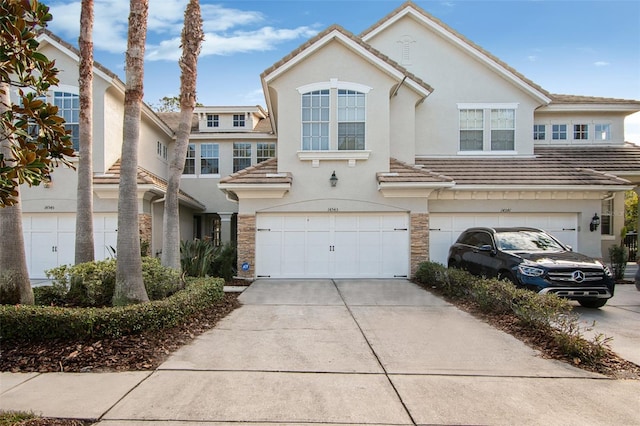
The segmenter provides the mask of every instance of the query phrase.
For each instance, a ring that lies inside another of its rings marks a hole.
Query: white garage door
[[[284,278],[382,278],[407,277],[409,268],[409,232],[408,215],[403,213],[399,214],[329,214],[258,214],[256,220],[256,276],[261,277]]]
[[[577,213],[558,213],[554,214],[544,213],[525,213],[493,214],[475,213],[463,214],[458,213],[450,214],[435,213],[430,215],[429,251],[431,261],[446,265],[449,248],[465,229],[478,226],[497,227],[522,226],[540,228],[552,234],[562,242],[571,246],[577,251]]]
[[[36,279],[46,278],[46,270],[65,264],[73,264],[75,259],[75,213],[40,213],[40,214],[23,214],[23,231],[28,270],[31,278]],[[94,236],[95,260],[101,260],[112,256],[110,247],[116,248],[117,230],[117,213],[95,213],[94,218]]]

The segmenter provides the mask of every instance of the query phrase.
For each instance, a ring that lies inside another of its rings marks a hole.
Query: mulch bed
[[[191,341],[200,334],[213,328],[218,321],[241,305],[237,300],[238,293],[225,293],[224,299],[209,308],[190,318],[181,325],[174,328],[109,339],[76,341],[58,340],[35,342],[6,341],[2,343],[0,362],[0,372],[95,372],[154,370],[173,352]]]

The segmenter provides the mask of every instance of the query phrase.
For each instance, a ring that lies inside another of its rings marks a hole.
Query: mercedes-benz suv
[[[540,229],[519,227],[507,228],[498,228],[478,227],[465,230],[450,248],[448,259],[448,267],[461,268],[477,276],[492,277],[510,280],[518,286],[533,290],[541,294],[552,293],[562,297],[578,301],[583,307],[596,308],[604,306],[609,298],[613,297],[615,282],[609,268],[599,260],[574,252],[551,235]]]

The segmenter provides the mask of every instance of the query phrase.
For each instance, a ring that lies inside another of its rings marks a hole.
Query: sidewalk
[[[481,322],[405,280],[335,280],[297,281],[257,280],[239,297],[243,304],[214,328],[172,355],[158,370],[151,372],[64,374],[1,374],[0,379],[0,409],[32,410],[45,416],[100,419],[103,426],[121,425],[244,424],[365,424],[388,425],[435,424],[603,424],[638,424],[640,399],[640,381],[615,381],[543,357],[520,341]]]

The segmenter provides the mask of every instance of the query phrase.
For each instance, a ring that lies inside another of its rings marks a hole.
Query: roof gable
[[[268,83],[283,74],[310,55],[333,41],[337,41],[365,59],[378,68],[397,79],[424,97],[428,96],[433,90],[431,86],[399,64],[380,52],[340,26],[334,25],[314,37],[266,70],[261,75],[263,82]]]
[[[507,80],[519,87],[544,104],[548,104],[552,99],[550,94],[544,89],[484,49],[410,1],[408,1],[390,13],[360,35],[363,41],[367,43],[393,25],[404,18],[409,17],[440,36]]]

